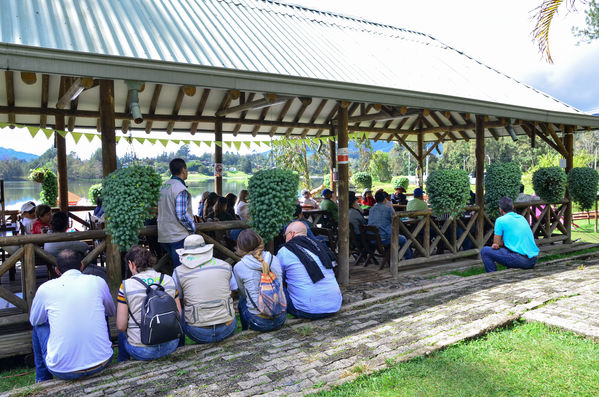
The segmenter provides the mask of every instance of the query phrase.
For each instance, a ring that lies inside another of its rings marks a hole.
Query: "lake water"
[[[39,204],[40,201],[39,196],[41,189],[41,184],[29,181],[4,181],[5,191],[6,209],[20,209],[21,205],[27,201],[31,200]],[[192,202],[194,213],[196,212],[201,194],[205,191],[214,191],[214,182],[211,178],[206,180],[190,182],[188,184],[190,192],[192,196]],[[98,182],[83,180],[73,180],[68,182],[69,191],[83,198],[80,204],[85,205],[91,205],[87,199],[90,186]],[[247,179],[223,179],[223,193],[226,194],[232,192],[237,195],[241,189],[247,188]]]

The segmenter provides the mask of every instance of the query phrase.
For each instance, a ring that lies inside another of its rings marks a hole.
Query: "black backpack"
[[[130,310],[129,313],[134,321],[140,329],[141,339],[141,343],[145,345],[156,345],[179,338],[182,334],[181,321],[179,313],[174,299],[167,293],[162,285],[164,274],[162,274],[158,283],[153,283],[149,285],[137,277],[131,277],[136,280],[146,288],[146,296],[142,304],[141,313],[141,324],[136,321]]]

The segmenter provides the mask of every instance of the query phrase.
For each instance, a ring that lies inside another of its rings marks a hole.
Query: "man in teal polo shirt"
[[[518,268],[529,269],[534,267],[537,262],[539,250],[535,243],[533,233],[527,220],[522,216],[513,211],[513,202],[511,198],[507,197],[502,197],[499,201],[499,209],[501,216],[495,220],[494,236],[494,240],[491,247],[483,247],[481,254],[481,258],[487,272],[497,271],[496,262],[510,268]]]

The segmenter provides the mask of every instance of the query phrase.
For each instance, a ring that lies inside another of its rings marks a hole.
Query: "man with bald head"
[[[285,232],[285,243],[278,252],[277,256],[282,268],[283,278],[287,285],[285,292],[287,300],[287,312],[295,317],[311,319],[317,319],[331,316],[341,308],[342,296],[333,271],[336,261],[335,256],[323,242],[307,237],[307,228],[301,221],[296,221],[289,224]]]

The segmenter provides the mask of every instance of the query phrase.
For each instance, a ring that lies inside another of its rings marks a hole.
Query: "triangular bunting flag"
[[[222,141],[216,141],[214,142],[217,146],[222,148]]]
[[[133,138],[138,142],[142,144],[145,142],[146,138],[136,137]]]
[[[82,133],[72,132],[71,134],[76,145],[78,143],[82,135]]]
[[[156,142],[156,138],[146,138],[146,141],[150,142],[153,146]]]
[[[166,148],[168,143],[168,139],[158,139],[159,142]]]
[[[83,134],[87,139],[90,143],[92,142],[96,135],[94,134],[86,133],[84,134]]]
[[[203,142],[199,141],[189,141],[192,143],[201,148],[201,143]]]
[[[230,141],[226,141],[224,142],[227,147],[227,148],[231,148],[231,143]]]
[[[182,143],[186,144],[190,144],[191,141],[189,140],[181,140]]]
[[[30,126],[26,128],[29,130],[31,137],[35,137],[41,128],[37,127]]]
[[[115,140],[116,140],[117,143],[124,137],[120,136],[116,136]]]
[[[240,141],[237,141],[233,142],[234,145],[237,150],[239,151],[241,146],[241,142]]]
[[[205,143],[210,149],[212,146],[212,141],[203,141],[204,145]]]
[[[9,126],[9,124],[4,122],[0,122],[0,128],[4,128]]]
[[[178,145],[179,143],[180,145],[180,140],[172,140],[170,141]]]
[[[54,134],[54,130],[50,129],[43,129],[44,133],[49,140]]]
[[[57,133],[64,138],[68,133],[67,131],[61,130],[56,130]]]
[[[251,143],[250,141],[243,141],[243,143],[249,150]]]

